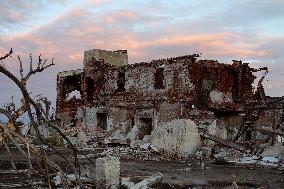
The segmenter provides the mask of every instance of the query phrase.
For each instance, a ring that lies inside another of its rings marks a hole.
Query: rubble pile
[[[156,161],[169,160],[170,158],[164,156],[162,151],[159,151],[150,147],[148,149],[142,148],[136,147],[138,148],[124,147],[119,147],[115,148],[110,148],[101,154],[103,156],[115,156],[121,158],[119,159],[132,160],[142,160],[147,161],[151,160],[152,161]]]
[[[221,148],[220,148],[218,153],[217,153],[212,156],[215,160],[217,162],[223,161],[223,163],[226,163],[240,165],[250,165],[257,166],[272,167],[277,168],[280,170],[284,170],[284,157],[277,154],[268,154],[264,153],[256,155],[252,154],[242,153],[238,151],[228,148],[223,148],[225,147]]]

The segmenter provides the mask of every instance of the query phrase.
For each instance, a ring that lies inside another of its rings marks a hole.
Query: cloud
[[[111,0],[85,0],[85,2],[88,6],[91,5],[95,5],[93,4],[98,5],[105,3],[109,3],[113,1]]]
[[[15,30],[20,30],[26,27],[31,27],[31,22],[37,19],[38,15],[39,16],[43,9],[45,10],[49,7],[55,4],[62,4],[66,1],[62,0],[60,1],[50,0],[52,1],[39,0],[35,1],[31,0],[3,0],[1,1],[0,12],[0,23],[1,29],[0,34],[6,34],[11,32]]]
[[[233,24],[246,23],[252,24],[269,21],[276,19],[283,18],[284,14],[283,10],[284,2],[278,0],[264,1],[248,0],[244,0],[246,1],[241,1],[236,3],[232,3],[230,7],[229,9],[228,7],[226,14],[227,14],[226,19]]]
[[[123,10],[117,11],[111,15],[109,14],[93,14],[87,10],[79,8],[77,8],[58,17],[51,22],[30,32],[9,37],[3,37],[0,39],[4,46],[14,46],[20,54],[31,53],[36,54],[43,53],[56,58],[61,63],[78,63],[82,61],[80,54],[83,54],[84,50],[95,48],[110,49],[128,49],[137,51],[140,43],[139,39],[135,36],[134,31],[130,28],[124,28],[119,26],[129,22],[151,22],[150,18],[130,11],[126,12]],[[119,15],[125,19],[116,19],[116,25],[106,24],[106,20],[111,17],[115,18]],[[152,18],[153,21],[160,18]]]
[[[129,9],[117,9],[119,10],[114,10],[107,12],[105,12],[102,16],[105,20],[107,24],[114,24],[122,26],[124,26],[124,28],[126,28],[130,25],[136,25],[143,24],[144,28],[146,24],[150,24],[152,23],[156,24],[160,22],[164,22],[169,20],[170,18],[166,16],[157,16],[153,14],[142,14],[139,12],[134,11]],[[104,16],[107,15],[106,17]]]

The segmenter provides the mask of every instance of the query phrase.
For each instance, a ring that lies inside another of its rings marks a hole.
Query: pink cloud
[[[157,54],[156,50],[166,48],[175,48],[179,47],[185,49],[189,48],[193,50],[200,51],[208,55],[221,56],[235,56],[247,58],[250,57],[259,57],[268,55],[268,51],[264,50],[258,50],[252,45],[246,42],[238,43],[233,42],[240,40],[240,36],[236,34],[227,32],[213,34],[187,35],[171,35],[164,37],[157,37],[153,39],[142,39],[134,33],[119,29],[120,28],[109,28],[101,23],[96,23],[89,18],[82,23],[78,27],[77,23],[68,23],[69,16],[76,16],[79,20],[86,19],[86,14],[81,10],[74,10],[74,11],[58,18],[51,23],[35,30],[33,32],[22,34],[7,38],[2,41],[18,48],[20,52],[27,53],[28,50],[32,50],[34,55],[42,53],[60,60],[60,64],[69,63],[78,63],[82,62],[82,55],[84,50],[95,48],[108,49],[114,50],[117,49],[128,49],[130,58],[132,61],[136,62],[140,60],[144,60],[148,57],[160,57],[165,54]],[[168,54],[171,56],[184,55],[182,54]],[[27,49],[24,44],[30,44]],[[62,26],[62,25],[67,24],[67,27]],[[53,32],[52,36],[48,35]],[[61,25],[61,29],[57,30]]]
[[[85,0],[85,3],[88,5],[95,5],[93,4],[98,5],[105,3],[109,3],[113,1],[111,0]]]
[[[59,71],[77,68],[82,68],[83,54],[85,50],[96,48],[112,50],[123,49],[127,49],[129,53],[129,58],[131,63],[166,57],[195,53],[204,53],[204,58],[211,59],[224,59],[224,57],[229,60],[234,59],[260,59],[269,57],[272,52],[272,49],[260,48],[261,37],[257,35],[253,36],[248,36],[235,32],[226,32],[222,31],[210,33],[195,34],[191,33],[190,27],[182,32],[171,30],[167,24],[154,26],[157,21],[157,23],[166,18],[150,18],[140,13],[134,13],[133,11],[117,10],[110,14],[95,14],[81,8],[75,8],[51,21],[47,24],[40,26],[27,33],[22,33],[12,36],[0,37],[0,42],[2,45],[1,53],[5,47],[15,49],[15,55],[19,54],[28,60],[28,56],[31,52],[35,56],[41,54],[45,57],[55,58],[56,68],[50,76],[49,81],[55,83],[56,72]],[[153,23],[153,28],[148,31],[137,32],[127,26],[135,23]],[[272,88],[279,89],[278,85],[274,84]],[[19,66],[14,64],[16,70]],[[122,27],[125,23],[127,27]]]

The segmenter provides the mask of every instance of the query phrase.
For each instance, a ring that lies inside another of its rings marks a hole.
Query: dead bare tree
[[[28,73],[24,76],[23,64],[21,58],[18,56],[20,71],[20,79],[19,79],[7,69],[4,65],[0,65],[0,73],[6,75],[9,79],[15,83],[20,90],[23,96],[22,105],[12,113],[4,109],[0,109],[0,113],[4,114],[8,117],[9,121],[6,125],[0,124],[1,135],[3,139],[3,143],[11,157],[12,165],[15,168],[13,161],[13,156],[10,151],[6,141],[9,140],[14,144],[27,159],[29,164],[29,173],[28,175],[30,179],[32,167],[31,158],[30,152],[32,152],[38,157],[44,161],[51,169],[61,173],[65,186],[69,188],[66,175],[56,163],[51,160],[45,155],[47,153],[42,153],[41,149],[29,143],[27,139],[18,132],[19,129],[17,124],[15,124],[17,119],[26,112],[28,114],[31,126],[42,143],[46,145],[51,149],[57,154],[62,157],[73,170],[76,177],[77,182],[82,188],[82,184],[77,170],[79,170],[77,155],[78,150],[65,135],[59,128],[56,123],[49,119],[48,113],[50,108],[50,104],[48,104],[47,99],[41,98],[37,101],[33,100],[30,95],[27,89],[27,83],[31,76],[44,71],[46,69],[54,65],[53,59],[52,58],[51,63],[47,64],[48,60],[42,60],[41,55],[38,58],[37,66],[34,70],[33,65],[33,59],[31,54],[30,57],[30,69]],[[43,137],[38,128],[39,125],[45,125],[50,128],[54,129],[69,145],[73,151],[75,159],[75,165],[72,163]],[[12,48],[8,53],[1,57],[0,56],[0,61],[8,58],[13,52]],[[19,144],[24,144],[29,153],[27,153],[21,148]],[[46,103],[46,108],[45,109],[40,105],[40,101]]]

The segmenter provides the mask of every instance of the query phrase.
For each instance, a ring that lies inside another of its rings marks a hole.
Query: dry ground
[[[248,166],[226,165],[217,165],[216,163],[210,162],[205,163],[205,170],[203,170],[198,166],[198,162],[193,160],[186,162],[152,161],[129,160],[121,159],[121,177],[131,177],[134,181],[138,181],[157,172],[164,174],[163,181],[169,184],[164,184],[163,188],[187,188],[191,187],[202,188],[227,188],[232,185],[233,180],[232,178],[235,174],[235,179],[240,188],[284,188],[284,170],[279,170],[275,168],[260,167],[252,165]],[[10,158],[5,149],[1,148],[0,151],[0,188],[32,188],[27,181],[27,176],[23,173],[11,172],[12,168],[10,162]],[[15,149],[11,149],[14,155],[17,168],[21,170],[27,169],[27,163],[24,157]],[[68,171],[68,168],[59,156],[52,153],[48,153],[55,161],[60,162],[60,164],[64,169]],[[34,181],[39,181],[43,179],[37,175],[36,170],[32,176]],[[72,153],[67,150],[63,150],[64,154],[72,159]],[[98,152],[103,150],[98,150],[96,151],[84,151],[86,154]],[[86,160],[80,159],[81,163],[88,163]]]

